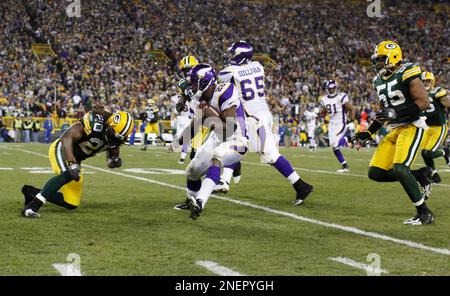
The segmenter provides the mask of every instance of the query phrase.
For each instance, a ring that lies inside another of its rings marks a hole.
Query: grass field
[[[419,227],[406,226],[401,223],[416,212],[398,183],[374,183],[366,177],[369,160],[373,150],[343,150],[352,170],[347,176],[334,173],[339,167],[330,150],[321,150],[315,153],[300,149],[286,149],[282,151],[304,179],[315,186],[315,190],[303,206],[294,207],[289,204],[294,198],[294,190],[271,166],[261,164],[256,154],[248,155],[243,164],[243,176],[240,184],[233,185],[230,193],[210,199],[200,218],[192,222],[187,211],[175,211],[171,207],[185,199],[183,165],[177,164],[179,154],[167,154],[165,150],[158,148],[143,152],[136,147],[123,147],[124,167],[113,170],[107,170],[104,153],[83,163],[86,174],[81,206],[73,212],[47,203],[41,210],[41,219],[31,220],[19,216],[24,200],[19,188],[25,183],[41,187],[51,175],[45,172],[50,166],[47,155],[48,146],[43,144],[0,144],[0,234],[1,240],[0,275],[59,275],[58,271],[51,265],[65,262],[68,253],[78,253],[81,259],[81,272],[85,275],[212,275],[216,274],[196,262],[204,260],[212,261],[244,275],[366,275],[366,271],[329,259],[341,256],[368,265],[367,255],[373,253],[379,254],[386,275],[450,275],[450,171],[442,159],[436,161],[441,172],[442,184],[433,187],[433,193],[428,204],[435,214],[436,221],[434,225]],[[416,166],[423,165],[423,160],[417,159]]]

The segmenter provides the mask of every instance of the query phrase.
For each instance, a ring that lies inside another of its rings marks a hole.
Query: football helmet
[[[248,63],[252,61],[253,53],[253,49],[252,45],[244,41],[240,41],[232,44],[227,50],[226,58],[231,65],[238,65]]]
[[[198,64],[197,66],[193,67],[189,73],[190,78],[191,82],[193,95],[192,98],[198,102],[202,96],[203,92],[211,86],[216,84],[216,74],[214,70],[210,65],[206,64]]]
[[[106,143],[110,146],[118,146],[124,143],[129,135],[132,131],[134,127],[134,121],[131,115],[128,112],[120,111],[111,115],[106,122],[106,128],[105,137]]]
[[[198,60],[193,56],[189,55],[182,58],[179,63],[179,69],[183,78],[188,78],[189,71],[195,66],[199,64]]]
[[[382,76],[386,76],[391,75],[394,70],[396,66],[402,62],[402,51],[400,47],[396,42],[389,40],[383,41],[376,46],[373,54],[371,58],[371,66],[374,71],[378,74]]]
[[[433,88],[434,88],[435,84],[435,77],[433,73],[429,72],[422,72],[421,77],[422,80],[424,84],[427,91],[428,91]]]
[[[313,110],[314,112],[315,104],[313,103],[309,103],[307,106],[307,110],[312,112]]]
[[[337,91],[338,85],[335,80],[328,80],[325,85],[326,93],[327,91],[328,95],[333,95],[337,94]]]

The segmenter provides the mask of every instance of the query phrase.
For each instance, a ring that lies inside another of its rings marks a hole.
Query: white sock
[[[46,201],[46,198],[41,195],[43,194],[39,193],[36,195],[36,199],[37,197],[44,205]]]
[[[225,167],[224,166],[223,171],[221,176],[221,180],[223,180],[227,182],[229,184],[231,180],[233,173],[233,169]]]
[[[294,170],[294,172],[290,174],[287,178],[290,182],[291,184],[295,184],[300,178],[300,177]]]
[[[186,160],[186,157],[187,153],[185,152],[181,152],[181,154],[180,158],[184,160],[185,158]]]
[[[216,184],[213,180],[209,178],[205,178],[202,183],[202,185],[199,192],[198,193],[197,199],[199,199],[201,200],[203,204],[203,209],[205,206],[205,205],[209,198]]]

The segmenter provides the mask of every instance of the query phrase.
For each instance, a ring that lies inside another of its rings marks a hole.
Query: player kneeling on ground
[[[120,111],[112,114],[102,109],[95,109],[88,113],[78,122],[72,125],[59,139],[52,143],[49,149],[49,159],[56,176],[47,181],[43,188],[39,189],[29,185],[24,185],[21,190],[25,197],[25,206],[21,213],[24,217],[31,218],[39,218],[40,216],[38,212],[41,206],[47,201],[63,207],[67,209],[75,209],[79,206],[82,191],[83,177],[81,170],[81,162],[86,159],[106,150],[107,156],[107,164],[109,168],[113,168],[120,167],[122,163],[119,153],[119,146],[124,144],[134,125],[131,115],[127,112]]]

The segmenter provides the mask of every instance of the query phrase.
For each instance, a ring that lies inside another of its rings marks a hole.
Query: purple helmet
[[[335,80],[328,80],[326,83],[325,88],[327,92],[329,95],[333,95],[337,93],[338,84],[337,84]]]
[[[214,70],[210,65],[206,64],[198,64],[191,69],[189,73],[190,78],[190,82],[192,86],[193,97],[192,98],[199,101],[204,91],[210,86],[216,84],[216,74]]]
[[[227,57],[231,65],[239,65],[244,63],[248,63],[252,61],[253,51],[253,47],[248,43],[244,41],[240,41],[232,44],[227,50]]]

